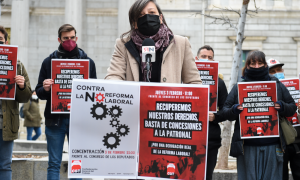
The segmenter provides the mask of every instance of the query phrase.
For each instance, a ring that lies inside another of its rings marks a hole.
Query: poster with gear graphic
[[[205,61],[207,62],[199,61],[195,61],[199,74],[201,78],[203,86],[204,85],[209,85],[210,87],[210,96],[209,108],[210,112],[217,113],[218,106],[217,101],[218,103],[218,92],[219,70],[219,62],[217,61]]]
[[[140,94],[140,135],[139,158],[139,167],[138,171],[139,179],[158,179],[162,178],[173,179],[184,179],[188,180],[193,179],[202,180],[206,180],[206,162],[208,129],[209,107],[209,87],[208,85],[158,84],[150,84],[141,85]]]
[[[89,77],[89,60],[87,59],[74,59],[70,60],[62,59],[52,59],[52,71],[51,78],[52,78],[54,82],[51,88],[51,113],[53,114],[57,113],[62,114],[69,114],[70,112],[71,93],[72,83],[73,79],[88,79]]]
[[[75,167],[69,166],[69,178],[89,178],[96,177],[117,179],[122,178],[130,179],[135,179],[137,175],[137,159],[138,137],[139,107],[139,83],[119,81],[95,80],[83,80],[75,79],[73,81],[70,120],[70,126],[69,161],[69,165],[73,163]],[[80,163],[80,169],[77,168]]]
[[[299,79],[297,78],[291,78],[289,79],[281,79],[280,81],[285,85],[293,99],[294,99],[296,106],[297,106],[298,101],[300,98],[299,84]],[[300,125],[299,121],[298,116],[296,111],[294,115],[290,117],[286,117],[288,121],[290,121],[291,122],[293,126],[300,126]]]
[[[18,46],[4,45],[0,45],[0,99],[13,100],[15,99],[16,84],[14,78],[17,74],[17,58]]]

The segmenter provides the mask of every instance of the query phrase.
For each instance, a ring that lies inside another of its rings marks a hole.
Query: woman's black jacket
[[[240,137],[240,130],[239,115],[237,115],[233,113],[233,107],[235,104],[239,104],[238,101],[238,94],[237,83],[232,89],[227,98],[223,108],[223,114],[224,118],[229,120],[232,121],[236,120],[235,125],[234,131],[232,139],[230,152],[230,156],[236,157],[240,155],[243,155],[243,141]],[[283,106],[283,111],[279,112],[279,115],[282,116],[287,117],[292,116],[295,114],[297,107],[294,101],[286,87],[275,77],[271,75],[270,76],[270,81],[276,81],[277,89],[277,100],[281,102]],[[283,137],[282,130],[279,124],[281,146],[284,151],[286,144],[286,143]]]

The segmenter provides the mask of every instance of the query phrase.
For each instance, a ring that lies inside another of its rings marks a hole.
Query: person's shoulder
[[[56,58],[57,58],[57,54],[56,56],[57,50],[56,50],[53,52],[47,57],[43,60],[43,63],[51,62],[51,59]]]
[[[189,38],[179,35],[174,35],[174,37],[173,37],[176,43],[179,42],[177,43],[184,42]]]

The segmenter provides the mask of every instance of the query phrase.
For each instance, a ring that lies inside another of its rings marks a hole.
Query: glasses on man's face
[[[69,37],[63,37],[61,38],[65,41],[66,40],[72,39],[70,40],[75,40],[76,38],[76,36],[73,36]]]

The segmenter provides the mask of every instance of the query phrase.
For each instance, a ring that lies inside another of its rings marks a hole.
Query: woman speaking
[[[182,37],[174,34],[168,27],[161,10],[155,0],[137,0],[131,7],[129,11],[129,19],[131,30],[121,35],[121,38],[116,40],[115,48],[107,74],[105,79],[114,80],[162,82],[165,83],[186,83],[201,84],[201,80],[196,67],[191,49],[191,46],[186,37]],[[148,38],[153,40],[155,44],[155,57],[156,61],[151,63],[150,72],[147,77],[146,63],[142,62],[142,42]]]

